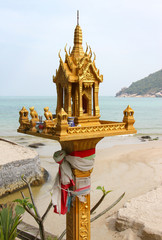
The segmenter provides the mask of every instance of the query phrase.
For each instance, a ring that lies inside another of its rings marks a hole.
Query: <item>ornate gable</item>
[[[99,76],[99,72],[96,71],[95,67],[94,67],[92,62],[88,64],[87,65],[84,70],[82,68],[82,73],[80,77],[78,78],[84,82],[88,81],[89,83],[89,81],[92,82],[97,81],[102,82],[103,80],[102,74],[101,76]]]
[[[57,83],[56,84],[60,83],[62,87],[63,87],[67,86],[68,82],[68,75],[67,77],[66,73],[61,64],[60,63],[59,69],[56,74],[56,77],[53,76],[53,82]]]
[[[85,73],[79,78],[81,78],[83,82],[95,82],[93,81],[97,80],[95,75],[90,68],[90,66]]]

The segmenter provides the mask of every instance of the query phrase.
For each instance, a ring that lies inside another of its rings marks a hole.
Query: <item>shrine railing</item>
[[[85,126],[79,127],[72,127],[68,128],[68,134],[72,134],[89,133],[95,132],[112,131],[120,131],[125,130],[125,127],[126,123],[110,123],[112,124],[108,123],[110,124],[103,124],[95,126],[89,126],[83,127]]]
[[[88,121],[73,127],[75,120],[72,125],[70,120],[69,122],[67,113],[62,109],[58,114],[57,118],[53,118],[52,113],[50,112],[48,107],[44,108],[46,120],[44,121],[40,120],[37,113],[32,106],[30,109],[31,121],[28,117],[28,112],[24,106],[19,113],[20,114],[19,121],[20,125],[17,132],[48,138],[55,139],[65,139],[69,141],[76,138],[80,137],[81,138],[85,137],[89,138],[91,135],[96,136],[110,136],[115,135],[132,134],[137,132],[133,125],[135,121],[133,115],[133,111],[129,105],[125,111],[124,110],[124,115],[123,122],[118,122],[101,120],[88,122]]]

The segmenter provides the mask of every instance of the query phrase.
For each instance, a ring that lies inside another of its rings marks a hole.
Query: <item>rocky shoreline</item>
[[[47,173],[45,169],[41,168],[40,163],[39,157],[38,153],[33,150],[5,140],[1,139],[0,140],[0,148],[4,150],[2,152],[1,150],[0,159],[0,197],[7,194],[11,193],[24,187],[25,183],[22,181],[21,176],[24,175],[28,182],[30,179],[31,184],[36,186],[41,184],[44,183],[47,177]]]
[[[144,97],[159,98],[160,97],[161,99],[162,95],[162,91],[155,93],[151,93],[142,95],[136,94],[130,94],[126,93],[116,94],[116,97],[139,97],[137,98]]]
[[[131,82],[133,83],[128,87],[125,87],[120,90],[120,91],[116,93],[116,97],[150,97],[154,98],[158,97],[162,97],[162,69],[158,71],[149,75],[149,76],[135,82]]]

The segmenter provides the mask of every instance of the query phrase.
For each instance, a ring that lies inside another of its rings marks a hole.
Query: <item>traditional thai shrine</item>
[[[45,120],[43,121],[38,115],[34,107],[30,108],[31,119],[29,121],[28,110],[24,107],[21,109],[19,119],[20,125],[18,132],[46,138],[57,140],[59,141],[62,149],[54,154],[55,161],[60,164],[60,169],[61,175],[57,174],[57,179],[54,184],[53,197],[53,206],[56,213],[66,214],[67,218],[66,223],[66,240],[90,240],[90,175],[93,169],[94,165],[95,148],[97,143],[106,136],[130,134],[136,133],[134,126],[134,112],[129,105],[124,111],[123,121],[119,122],[104,120],[100,120],[99,98],[99,84],[103,81],[103,77],[97,68],[95,63],[96,55],[92,53],[91,49],[88,45],[84,52],[82,42],[82,30],[78,19],[74,34],[74,45],[72,51],[67,51],[65,46],[65,62],[62,58],[59,51],[60,64],[55,76],[53,76],[53,81],[56,85],[57,91],[57,105],[55,114],[51,113],[46,105],[44,111]],[[68,193],[75,199],[70,204]],[[64,174],[68,176],[68,180],[63,176]]]
[[[85,124],[90,121],[93,124],[99,124],[100,113],[98,99],[99,85],[103,80],[103,75],[100,75],[99,71],[96,67],[95,62],[95,53],[92,61],[92,52],[90,46],[88,54],[88,45],[85,52],[83,51],[82,42],[82,32],[81,27],[77,24],[74,35],[74,45],[72,51],[68,53],[65,46],[65,61],[63,61],[59,53],[60,65],[55,77],[53,77],[53,82],[56,83],[57,93],[57,103],[56,114],[58,114],[62,107],[68,115],[68,117],[73,116],[75,117],[75,124]]]

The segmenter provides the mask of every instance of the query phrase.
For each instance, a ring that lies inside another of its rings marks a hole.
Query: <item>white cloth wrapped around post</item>
[[[71,187],[75,185],[74,181],[74,177],[72,172],[72,168],[77,169],[81,171],[87,171],[92,169],[94,164],[95,153],[95,149],[89,149],[91,150],[79,151],[75,151],[66,156],[66,151],[62,150],[58,151],[54,153],[53,157],[55,161],[59,164],[59,170],[57,174],[53,188],[52,197],[52,201],[54,208],[54,212],[61,214],[66,214],[67,211],[69,207],[70,203],[71,196],[76,196],[80,198],[80,201],[84,201],[84,197],[83,196],[88,194],[90,191],[90,179],[89,177],[85,178],[76,178],[76,188],[74,191],[68,189]]]

